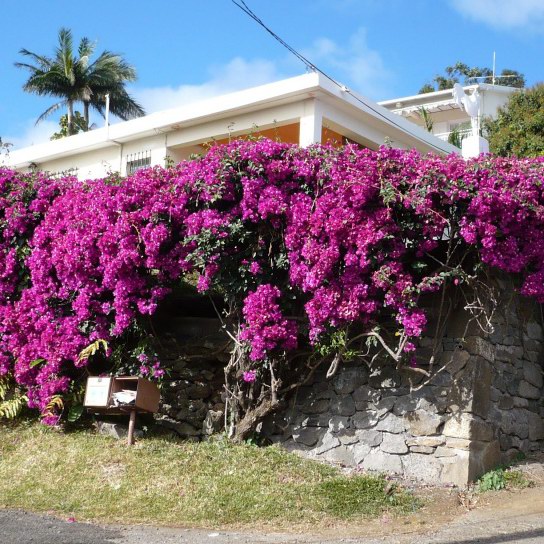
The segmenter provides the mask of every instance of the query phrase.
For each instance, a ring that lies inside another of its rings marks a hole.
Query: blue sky
[[[97,42],[97,51],[107,49],[121,53],[138,69],[139,79],[129,90],[150,112],[207,97],[304,73],[306,68],[228,0],[146,0],[48,0],[24,0],[3,3],[1,9],[2,31],[0,35],[0,136],[18,147],[47,140],[57,126],[58,116],[35,127],[35,120],[53,101],[25,93],[21,90],[27,74],[12,64],[19,59],[18,50],[23,47],[40,54],[52,55],[60,26],[72,28],[76,44],[83,35]],[[544,0],[246,0],[247,4],[276,32],[323,70],[361,94],[376,100],[416,94],[421,85],[448,65],[460,60],[470,65],[491,66],[493,50],[497,52],[497,69],[510,68],[524,72],[530,85],[543,80],[542,65],[544,50]]]

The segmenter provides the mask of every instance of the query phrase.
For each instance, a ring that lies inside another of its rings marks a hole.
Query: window
[[[151,151],[149,150],[131,154],[126,156],[126,175],[132,175],[137,171],[151,166]]]

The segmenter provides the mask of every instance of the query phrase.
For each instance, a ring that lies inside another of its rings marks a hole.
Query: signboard
[[[110,393],[112,377],[88,377],[84,402],[84,406],[95,407],[107,407]]]

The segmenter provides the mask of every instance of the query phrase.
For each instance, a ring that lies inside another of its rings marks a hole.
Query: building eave
[[[249,113],[267,107],[272,107],[297,101],[325,96],[334,97],[338,103],[351,108],[353,115],[362,116],[366,121],[377,124],[391,132],[394,137],[409,147],[412,143],[409,139],[414,139],[417,148],[423,151],[433,150],[437,152],[446,154],[458,152],[457,148],[442,141],[376,103],[336,84],[319,73],[311,73],[256,87],[235,92],[179,107],[161,111],[139,118],[57,140],[36,145],[11,152],[7,163],[14,168],[23,168],[33,164],[59,159],[82,153],[103,149],[149,136],[178,130],[211,121]]]

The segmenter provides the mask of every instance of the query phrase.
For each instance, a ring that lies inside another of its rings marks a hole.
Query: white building
[[[470,134],[470,118],[467,113],[456,104],[452,95],[452,89],[405,97],[397,98],[379,102],[381,106],[421,127],[425,128],[425,122],[421,111],[423,107],[432,121],[432,133],[442,140],[447,141],[452,132],[456,131],[461,138]],[[482,83],[463,87],[466,94],[472,94],[477,90],[480,96],[480,118],[496,116],[498,109],[506,104],[511,94],[521,89],[513,87],[501,86]]]
[[[81,179],[101,177],[111,172],[119,172],[122,176],[144,166],[163,165],[169,160],[176,162],[187,158],[192,154],[205,152],[207,145],[215,140],[221,142],[249,134],[260,135],[306,146],[313,143],[328,142],[342,144],[349,140],[375,150],[386,141],[398,148],[415,148],[422,152],[435,152],[440,154],[459,153],[458,149],[413,123],[411,117],[405,118],[333,82],[316,72],[155,113],[139,118],[58,140],[36,145],[10,152],[7,166],[20,170],[38,169],[56,173],[73,172]]]

